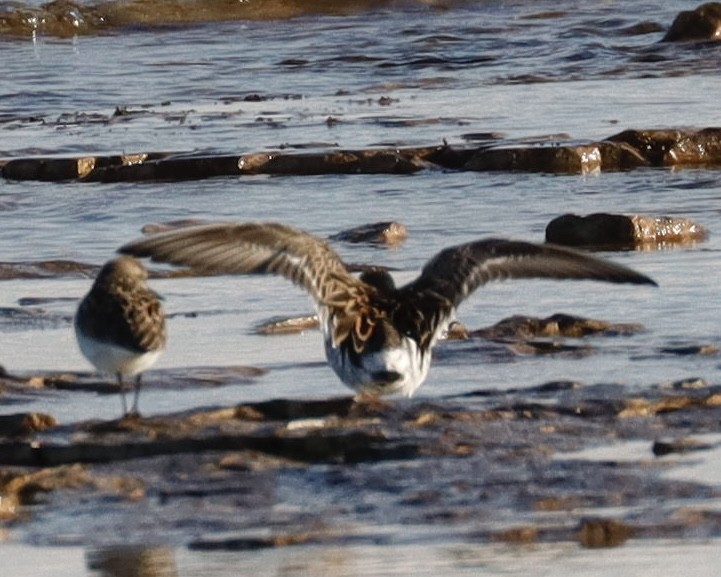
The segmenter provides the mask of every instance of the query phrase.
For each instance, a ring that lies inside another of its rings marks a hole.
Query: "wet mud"
[[[40,410],[5,414],[0,419],[0,525],[11,534],[18,529],[38,542],[102,548],[116,544],[119,533],[127,545],[159,542],[198,551],[237,551],[320,545],[342,546],[360,542],[390,544],[405,539],[521,544],[572,541],[589,548],[620,547],[630,539],[721,536],[721,517],[716,510],[718,488],[665,476],[677,466],[677,456],[706,454],[720,448],[721,388],[694,377],[670,383],[650,383],[642,388],[613,384],[560,381],[502,390],[484,388],[433,400],[352,398],[278,399],[227,406],[201,407],[177,413],[64,423],[52,414],[52,395],[86,393],[118,395],[118,386],[89,373],[8,373],[0,373],[0,399],[9,406],[32,399]],[[545,319],[516,315],[484,329],[453,328],[451,341],[437,348],[438,358],[480,353],[462,346],[470,338],[489,355],[550,354],[594,354],[594,339],[621,337],[644,330],[641,325],[603,321],[558,313]],[[168,390],[262,383],[273,377],[261,368],[240,367],[196,367],[147,371],[143,388]],[[718,355],[718,348],[696,344],[658,350],[651,355]],[[74,516],[73,532],[59,535],[46,520]],[[603,447],[617,448],[610,458],[595,459],[582,452]]]
[[[55,513],[74,514],[74,536],[85,545],[113,543],[113,536],[121,532],[129,543],[139,543],[162,532],[167,543],[197,550],[240,550],[320,544],[347,544],[362,540],[391,544],[398,536],[371,530],[392,524],[410,532],[435,527],[446,540],[519,543],[574,541],[584,547],[618,547],[630,539],[720,535],[721,519],[712,502],[720,497],[717,489],[664,476],[674,465],[674,455],[700,453],[718,448],[719,439],[709,441],[706,433],[715,433],[721,413],[721,387],[654,384],[639,392],[620,385],[549,384],[537,387],[426,401],[369,401],[343,397],[320,400],[274,400],[143,418],[58,424],[50,414],[7,415],[0,424],[0,517],[9,530],[22,527],[49,543],[65,540],[42,533],[43,519]],[[578,451],[601,446],[631,444],[642,447],[632,459],[619,447],[618,459],[586,459]],[[101,516],[89,514],[95,507],[104,510]]]

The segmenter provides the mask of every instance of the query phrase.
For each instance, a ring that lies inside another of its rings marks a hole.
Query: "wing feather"
[[[133,241],[120,248],[119,252],[140,257],[149,257],[154,261],[186,266],[204,273],[239,274],[276,274],[284,277],[308,291],[317,304],[324,306],[358,292],[364,285],[348,272],[337,253],[324,241],[299,229],[277,223],[220,223],[175,229]]]
[[[586,279],[617,283],[656,284],[652,279],[627,267],[563,247],[547,244],[539,245],[525,242],[500,239],[486,239],[444,249],[432,258],[425,266],[417,279],[400,290],[410,293],[423,293],[435,295],[439,298],[447,300],[449,305],[456,307],[478,287],[489,282],[517,278]]]

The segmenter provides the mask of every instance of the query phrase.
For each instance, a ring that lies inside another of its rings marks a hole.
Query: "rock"
[[[523,339],[560,336],[567,337],[581,337],[591,334],[615,335],[636,333],[643,330],[643,326],[638,324],[613,324],[606,321],[590,319],[562,313],[557,313],[544,319],[522,315],[516,315],[503,319],[494,325],[473,331],[469,334],[473,337],[479,337],[489,339]]]
[[[715,41],[721,39],[721,3],[712,2],[703,4],[693,10],[680,12],[674,20],[671,26],[662,40],[664,42],[695,41]]]
[[[212,155],[189,155],[180,153],[158,152],[108,156],[86,156],[74,158],[20,158],[0,161],[3,177],[7,179],[53,181],[76,180],[92,182],[147,181],[151,180],[172,181],[253,174],[298,175],[333,174],[412,174],[424,169],[437,168],[453,170],[542,172],[566,174],[627,170],[648,166],[721,166],[721,129],[712,127],[698,130],[665,129],[657,130],[627,130],[601,141],[581,143],[569,142],[570,136],[563,134],[552,135],[551,139],[517,139],[504,145],[484,142],[475,148],[464,145],[455,148],[445,143],[441,146],[399,147],[353,150],[336,150],[302,153],[279,151],[244,154]],[[128,113],[120,111],[120,118]]]
[[[698,451],[709,450],[713,448],[713,445],[705,443],[689,438],[680,438],[682,439],[664,440],[658,440],[653,443],[652,449],[653,455],[659,457],[671,454],[683,454]]]
[[[0,437],[12,437],[26,435],[34,432],[46,430],[54,427],[58,424],[54,417],[50,415],[42,413],[15,413],[17,414],[0,415]]]
[[[367,224],[345,230],[330,236],[330,240],[354,243],[364,243],[386,245],[396,245],[404,241],[407,237],[407,228],[402,224],[395,221],[386,221]]]
[[[90,548],[86,551],[86,559],[87,569],[93,574],[111,577],[126,577],[131,575],[177,577],[179,573],[175,559],[175,550],[168,546],[150,546],[146,543],[136,545],[116,545],[108,547]]]
[[[6,162],[2,170],[3,177],[8,179],[15,180],[60,181],[66,180],[87,179],[93,180],[93,174],[99,174],[106,170],[118,169],[124,167],[143,165],[144,162],[165,157],[165,153],[140,153],[134,154],[103,156],[92,156],[73,158],[40,158],[16,159]]]
[[[545,242],[569,246],[599,246],[616,245],[624,247],[634,246],[635,242],[635,233],[633,223],[630,217],[623,215],[596,213],[584,217],[573,214],[564,214],[552,220],[546,227],[545,236]]]
[[[526,545],[536,543],[539,537],[539,532],[538,527],[532,526],[524,526],[503,530],[493,534],[492,539],[499,542],[515,544],[521,544]]]
[[[452,321],[449,325],[443,337],[447,340],[466,340],[470,337],[470,333],[465,325],[458,321]]]
[[[130,182],[159,180],[168,181],[193,180],[225,176],[238,176],[241,172],[239,166],[239,156],[219,156],[208,156],[188,157],[178,156],[163,158],[135,164],[113,164],[106,166],[97,167],[82,179],[88,182]]]
[[[592,351],[591,347],[583,345],[581,346],[564,344],[552,341],[542,341],[529,340],[512,343],[508,346],[515,354],[522,355],[558,355],[560,354],[573,357],[581,357],[589,355]]]
[[[602,142],[580,145],[523,146],[488,148],[480,150],[464,166],[465,170],[543,172],[565,174],[584,174],[606,170],[625,170],[647,165],[647,161],[634,149],[626,145],[608,142]]]
[[[656,217],[641,215],[635,215],[631,217],[634,227],[636,244],[646,246],[654,243],[659,245],[674,244],[686,244],[706,240],[709,232],[702,226],[689,219],[664,216]]]
[[[578,540],[582,546],[590,548],[613,547],[621,545],[627,540],[633,536],[635,532],[634,528],[619,520],[611,519],[582,519],[578,533]]]
[[[630,129],[609,137],[606,141],[618,144],[622,143],[634,148],[651,166],[718,166],[721,162],[721,129],[712,127],[699,130],[663,129],[649,130],[638,130]]]
[[[26,261],[22,262],[0,262],[0,280],[16,279],[21,278],[25,279],[36,278],[46,278],[62,276],[78,276],[86,278],[93,278],[101,268],[99,266],[67,260],[50,260],[33,262]]]
[[[144,497],[144,486],[142,482],[127,477],[92,474],[85,466],[78,464],[49,468],[42,468],[29,472],[18,472],[7,470],[0,473],[0,519],[12,519],[19,515],[21,506],[36,503],[40,495],[62,489],[82,490],[88,492],[90,490],[122,496],[131,500],[136,500]]]
[[[491,148],[482,150],[472,157],[464,166],[465,170],[488,171],[516,171],[562,173],[574,174],[595,172],[601,170],[601,153],[597,147],[590,145],[582,146],[559,146]]]
[[[142,234],[154,234],[184,227],[201,225],[204,224],[208,224],[212,221],[201,219],[181,219],[160,223],[150,223],[143,226],[141,230]]]
[[[714,394],[705,398],[700,399],[692,396],[681,396],[665,397],[651,401],[647,399],[627,399],[618,413],[618,418],[624,418],[647,417],[665,413],[669,413],[692,408],[707,406],[714,406]]]
[[[664,354],[669,354],[681,356],[710,355],[717,355],[719,352],[719,347],[715,345],[707,344],[703,345],[696,345],[663,347],[659,351]]]
[[[307,315],[305,316],[293,317],[289,318],[285,317],[277,317],[264,322],[255,327],[254,332],[261,335],[282,335],[302,333],[308,330],[316,330],[320,327],[318,315]]]
[[[87,175],[92,169],[94,165],[94,158],[82,157],[83,158],[57,159],[19,159],[8,161],[3,168],[2,173],[3,177],[10,180],[62,181],[67,180],[73,180]]]
[[[427,167],[421,153],[426,149],[400,151],[396,149],[380,150],[340,151],[316,154],[284,154],[278,153],[243,155],[238,161],[238,167],[241,174],[283,174],[304,175],[327,174],[411,174]]]
[[[689,219],[665,216],[657,217],[642,215],[624,215],[601,213],[596,213],[584,216],[565,214],[552,220],[546,227],[546,242],[569,246],[580,246],[600,248],[633,248],[639,246],[647,248],[651,245],[685,244],[703,240],[707,237],[707,229]]]

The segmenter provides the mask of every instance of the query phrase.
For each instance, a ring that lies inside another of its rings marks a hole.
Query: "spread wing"
[[[408,299],[418,303],[418,308],[422,313],[414,323],[426,333],[435,334],[438,327],[449,321],[452,314],[462,301],[480,286],[489,282],[517,278],[588,279],[615,283],[656,284],[652,279],[627,267],[593,257],[574,250],[548,244],[539,245],[525,242],[496,239],[485,239],[444,249],[436,255],[426,264],[418,278],[398,290]]]
[[[185,227],[138,239],[121,247],[119,252],[140,257],[149,257],[154,261],[187,266],[204,273],[245,274],[274,274],[282,276],[305,289],[320,307],[342,307],[368,287],[350,274],[335,251],[324,241],[299,229],[278,223],[219,223],[215,224]]]
[[[648,284],[657,285],[652,279],[627,267],[594,257],[568,248],[547,244],[538,245],[532,243],[499,239],[485,239],[444,249],[432,258],[424,267],[419,278],[401,289],[413,292],[430,292],[443,297],[456,307],[478,287],[489,282],[517,278],[586,279],[617,283]]]

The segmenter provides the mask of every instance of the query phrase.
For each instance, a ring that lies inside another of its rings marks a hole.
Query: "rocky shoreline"
[[[429,169],[480,171],[512,171],[561,174],[584,174],[601,171],[625,171],[642,168],[717,168],[721,166],[721,128],[710,127],[702,129],[670,129],[626,130],[601,141],[580,143],[553,139],[524,144],[494,138],[478,146],[454,146],[446,144],[417,147],[364,149],[356,150],[324,150],[317,152],[294,153],[281,150],[238,155],[228,154],[216,155],[150,152],[146,153],[55,158],[20,158],[0,160],[1,176],[7,180],[103,182],[173,181],[249,175],[390,174],[409,174]]]

